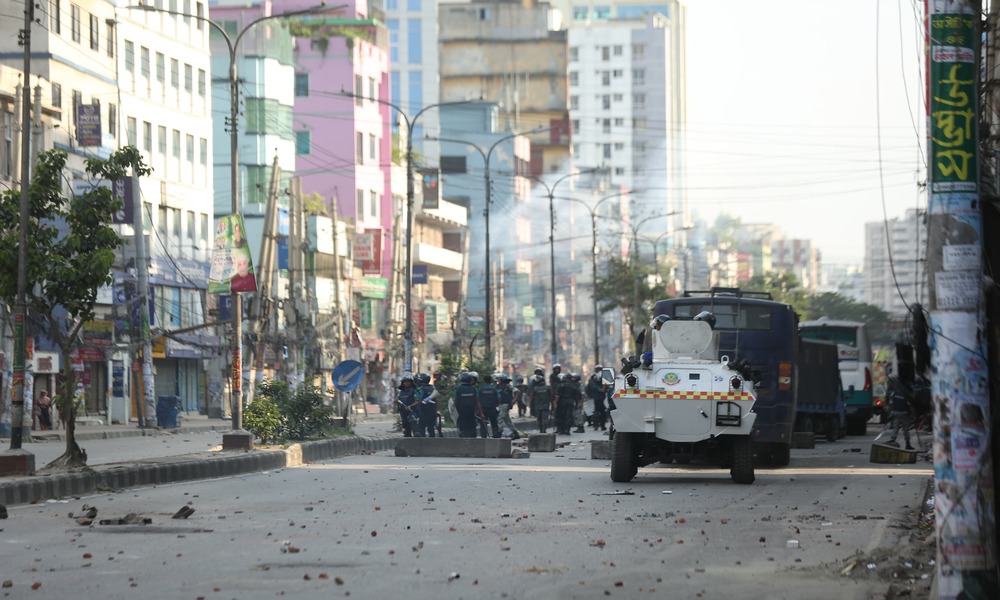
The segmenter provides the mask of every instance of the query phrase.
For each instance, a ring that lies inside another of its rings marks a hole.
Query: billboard
[[[439,170],[435,169],[419,169],[421,177],[422,207],[425,209],[438,209],[441,197],[440,174]]]
[[[99,102],[88,105],[80,104],[76,105],[76,132],[77,142],[83,147],[94,146],[99,147],[101,144],[101,111]]]
[[[209,293],[218,294],[226,294],[232,292],[257,292],[257,286],[248,244],[244,235],[245,226],[242,214],[219,217],[214,245],[208,288]]]

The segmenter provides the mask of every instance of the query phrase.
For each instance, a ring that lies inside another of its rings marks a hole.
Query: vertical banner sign
[[[438,169],[420,169],[419,172],[421,176],[422,209],[435,209],[439,208],[441,196],[440,173]]]
[[[253,292],[258,291],[249,247],[245,235],[245,227],[242,215],[231,215],[219,218],[213,250],[208,291],[214,294],[227,294],[233,292]]]
[[[80,145],[86,147],[101,146],[101,104],[95,103],[89,105],[79,104],[76,107],[77,111],[76,118],[76,128],[77,140]]]
[[[993,471],[989,440],[990,409],[988,364],[984,335],[985,315],[982,294],[982,223],[979,194],[977,133],[978,103],[978,1],[932,0],[928,1],[928,126],[929,142],[928,271],[929,275],[931,372],[934,415],[935,510],[938,547],[938,585],[940,598],[979,597],[978,592],[996,584],[996,573]]]

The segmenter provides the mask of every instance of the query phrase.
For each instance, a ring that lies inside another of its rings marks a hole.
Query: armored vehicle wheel
[[[829,442],[836,442],[840,437],[840,420],[838,415],[828,415],[825,430],[826,440]]]
[[[753,463],[753,450],[752,441],[749,436],[738,436],[733,439],[732,446],[733,462],[730,470],[732,479],[735,483],[742,484],[749,484],[754,482],[755,478]]]
[[[638,472],[638,459],[635,446],[636,433],[616,432],[611,442],[612,450],[611,479],[615,482],[630,482]]]
[[[790,454],[791,444],[777,442],[769,444],[770,448],[770,465],[778,467],[787,466],[790,462]]]

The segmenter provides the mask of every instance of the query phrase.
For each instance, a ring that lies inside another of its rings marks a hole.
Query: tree
[[[800,282],[792,273],[773,271],[752,276],[743,289],[751,291],[769,292],[774,300],[788,304],[800,315],[808,315],[810,303],[810,296],[808,291],[802,287]]]
[[[599,309],[603,314],[620,307],[623,311],[625,319],[633,338],[648,320],[654,303],[659,300],[668,298],[667,285],[655,275],[655,267],[644,265],[613,256],[609,261],[604,276],[598,275],[594,291]]]
[[[111,268],[115,259],[115,249],[121,246],[122,240],[110,225],[115,211],[120,210],[122,203],[103,182],[124,179],[130,171],[136,176],[144,176],[152,171],[144,165],[140,152],[134,147],[128,146],[113,153],[107,160],[92,158],[86,160],[86,172],[95,183],[94,187],[81,195],[67,198],[62,195],[62,180],[67,156],[65,152],[54,150],[40,153],[32,180],[29,185],[30,220],[28,233],[27,264],[28,282],[27,307],[29,315],[43,333],[59,347],[62,355],[62,380],[59,384],[58,407],[66,423],[66,451],[48,466],[79,467],[86,465],[86,455],[75,441],[75,382],[70,356],[80,343],[80,332],[85,322],[93,320],[98,288],[112,282]],[[0,300],[13,304],[17,294],[16,276],[18,256],[19,222],[19,192],[6,189],[0,196]]]
[[[821,317],[826,317],[832,320],[839,320],[861,322],[866,324],[870,340],[875,343],[889,343],[895,341],[895,335],[891,325],[890,315],[885,311],[873,305],[858,302],[836,293],[826,292],[812,296],[807,319],[815,320]]]

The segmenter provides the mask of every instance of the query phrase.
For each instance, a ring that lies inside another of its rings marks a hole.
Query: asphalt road
[[[575,435],[574,442],[552,454],[534,453],[526,460],[491,460],[398,458],[386,453],[334,460],[327,463],[241,477],[146,488],[10,509],[10,518],[0,522],[0,579],[11,582],[0,593],[13,598],[327,598],[331,597],[428,599],[435,598],[883,598],[891,585],[907,587],[919,598],[929,587],[928,544],[920,541],[920,518],[932,473],[931,464],[877,465],[868,463],[869,438],[848,438],[810,450],[795,450],[789,468],[758,471],[754,485],[733,485],[726,472],[705,467],[646,468],[627,486],[610,482],[608,461],[590,459],[590,445]],[[146,525],[98,525],[100,519],[117,519],[129,513],[152,520]],[[79,526],[67,513],[82,514],[85,504],[99,510],[93,526]],[[185,504],[196,510],[188,519],[170,517]]]

